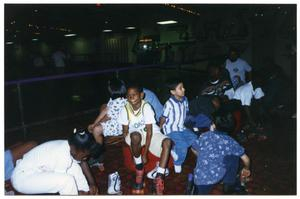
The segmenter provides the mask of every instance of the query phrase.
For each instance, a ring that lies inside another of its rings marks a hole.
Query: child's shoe
[[[120,194],[121,192],[120,190],[121,186],[121,182],[120,177],[118,173],[119,172],[117,172],[110,174],[108,177],[108,188],[107,193],[110,194]]]
[[[155,178],[157,174],[157,169],[159,166],[159,161],[158,163],[157,161],[156,166],[154,169],[147,173],[147,177],[150,179],[155,179]],[[169,169],[167,168],[166,167],[165,174],[163,175],[168,176],[169,174]]]
[[[182,169],[182,166],[180,165],[174,165],[174,169],[175,173],[181,173]]]
[[[154,184],[155,194],[158,195],[163,195],[164,187],[164,183],[163,176],[161,175],[157,175],[155,179],[154,180]]]

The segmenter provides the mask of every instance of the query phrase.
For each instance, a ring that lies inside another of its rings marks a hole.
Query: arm
[[[96,183],[89,167],[88,163],[86,161],[82,161],[80,164],[81,167],[84,174],[87,179],[89,186],[90,191],[89,189],[90,194],[94,195],[98,194],[98,189],[96,185]]]
[[[160,129],[161,129],[163,125],[166,121],[166,118],[162,116],[163,117],[160,117],[159,125]]]
[[[94,122],[94,124],[96,124],[100,122],[106,115],[108,111],[108,106],[107,108],[106,104],[102,106],[101,105],[100,111],[101,109],[100,113]]]
[[[248,82],[252,80],[252,71],[248,71],[250,72],[246,72],[246,81]]]
[[[104,117],[107,115],[108,109],[106,105],[102,106],[100,109],[101,111],[98,116],[93,123],[88,126],[88,130],[91,132],[99,122],[104,121],[102,120],[106,118]],[[105,119],[104,122],[105,121],[106,121]]]
[[[127,125],[122,125],[123,136],[124,138],[128,135],[129,131],[129,126]]]
[[[142,159],[143,159],[143,163],[146,164],[147,162],[147,156],[149,149],[151,141],[152,135],[152,124],[146,124],[147,135],[146,136],[145,148],[144,153]]]
[[[241,172],[241,176],[245,177],[249,177],[251,175],[250,168],[250,161],[249,157],[245,154],[241,156],[241,158],[243,162],[244,166]]]
[[[245,62],[244,66],[246,74],[245,72],[246,83],[247,82],[248,82],[252,80],[252,68],[245,60],[244,64]]]

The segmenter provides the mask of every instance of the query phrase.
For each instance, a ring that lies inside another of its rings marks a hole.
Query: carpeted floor
[[[254,138],[242,144],[245,148],[247,153],[251,159],[252,165],[252,173],[251,180],[247,185],[247,190],[250,195],[292,195],[296,194],[296,120],[281,115],[273,118],[271,126],[269,139],[265,141],[258,141]],[[131,195],[131,184],[133,181],[134,174],[124,167],[124,158],[122,154],[122,142],[117,142],[106,145],[105,167],[105,171],[101,172],[95,168],[91,168],[94,174],[100,190],[101,195],[107,195],[107,190],[108,174],[118,171],[120,175],[123,195]],[[60,139],[65,138],[67,134],[74,126],[74,124],[87,124],[95,116],[91,116],[90,118],[71,120],[60,122],[50,125],[28,129],[29,132],[33,132],[27,138],[41,141],[45,141],[51,139]],[[165,180],[165,195],[184,195],[187,181],[187,175],[192,172],[195,164],[195,157],[190,151],[183,166],[183,172],[180,174],[174,174],[173,168],[170,168],[170,175]],[[152,180],[146,179],[146,184],[145,195],[152,195],[151,188]],[[218,185],[212,190],[211,195],[222,195],[222,186]],[[6,137],[5,144],[9,146],[9,144],[15,142],[10,137]],[[7,190],[12,189],[9,186]]]

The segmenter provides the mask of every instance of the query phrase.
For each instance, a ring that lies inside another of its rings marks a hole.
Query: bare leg
[[[159,167],[164,168],[168,167],[167,166],[167,164],[169,157],[170,151],[172,143],[170,139],[168,138],[167,138],[163,140],[162,145],[162,149],[159,165]]]
[[[103,130],[103,128],[101,124],[97,126],[93,129],[92,133],[97,143],[103,145],[104,141]],[[105,170],[104,165],[104,153],[101,153],[99,157],[100,158],[94,158],[99,160],[97,162],[99,163],[97,167],[98,167],[98,168],[101,172]]]
[[[102,144],[103,144],[104,140],[103,131],[103,127],[100,125],[96,126],[93,130],[92,133],[97,143]]]
[[[136,157],[136,158],[140,156],[141,154],[141,136],[138,132],[134,132],[130,134],[131,142],[131,146],[130,144],[131,151],[134,157]]]

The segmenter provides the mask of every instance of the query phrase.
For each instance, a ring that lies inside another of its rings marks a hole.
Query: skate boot
[[[110,174],[108,177],[108,188],[107,193],[112,195],[116,194],[120,195],[122,193],[120,189],[121,187],[121,182],[120,177],[118,173],[119,172],[117,172]]]
[[[153,194],[158,195],[163,195],[164,187],[164,180],[162,175],[157,175],[153,182]]]
[[[132,194],[143,195],[144,193],[144,187],[145,187],[143,179],[144,172],[143,168],[142,170],[136,170],[136,178],[132,188]]]
[[[147,173],[147,177],[150,179],[155,179],[155,178],[157,174],[157,169],[159,166],[159,161],[158,163],[157,161],[156,166],[154,169]],[[168,176],[169,174],[169,169],[167,168],[166,167],[165,174],[163,175]]]

